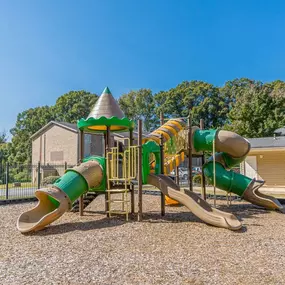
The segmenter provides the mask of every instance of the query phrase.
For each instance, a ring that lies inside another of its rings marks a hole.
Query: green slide
[[[217,130],[202,130],[196,129],[193,135],[192,147],[198,152],[201,151],[212,151],[215,147],[215,157],[210,158],[203,167],[204,174],[209,180],[211,184],[214,184],[214,175],[217,188],[234,193],[240,196],[244,199],[254,204],[270,209],[283,210],[283,207],[278,200],[270,196],[262,194],[259,189],[264,183],[264,181],[259,181],[255,179],[252,179],[241,174],[234,172],[231,168],[237,165],[244,160],[250,150],[250,144],[247,140],[235,133],[229,131]]]
[[[60,178],[50,187],[36,190],[35,195],[39,200],[37,205],[32,209],[20,215],[17,222],[17,227],[20,232],[24,233],[36,231],[43,229],[47,225],[61,217],[65,212],[70,210],[73,202],[79,198],[83,194],[92,189],[101,189],[105,187],[105,158],[99,157],[90,157],[78,166],[67,170],[65,174]]]

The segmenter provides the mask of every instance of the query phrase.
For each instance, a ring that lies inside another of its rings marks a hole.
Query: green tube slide
[[[249,185],[252,180],[252,179],[245,176],[241,174],[237,173],[232,170],[227,170],[219,163],[215,163],[216,179],[216,185],[219,189],[224,190],[228,192],[232,192],[240,196],[242,196],[245,190]],[[213,162],[209,162],[204,165],[203,169],[205,176],[207,176],[211,184],[214,184],[214,164]]]
[[[276,198],[264,194],[259,191],[259,189],[264,183],[264,181],[256,180],[230,170],[233,167],[241,163],[246,157],[250,149],[250,145],[247,140],[235,133],[229,131],[217,130],[201,130],[197,129],[193,135],[193,146],[196,151],[213,151],[213,147],[215,149],[215,153],[203,166],[203,172],[211,184],[216,184],[217,187],[228,192],[234,193],[240,196],[245,200],[262,207],[272,210],[284,211],[284,208]]]
[[[54,186],[60,189],[67,194],[67,195],[72,203],[79,197],[84,193],[88,191],[88,185],[84,177],[80,174],[70,169],[60,178],[54,183]]]
[[[227,170],[242,162],[245,158],[250,146],[246,140],[239,136],[231,132],[222,131],[221,135],[219,134],[219,130],[196,130],[193,136],[193,144],[196,151],[213,151],[213,143],[215,142],[216,151],[222,151],[215,153],[216,163],[215,161],[216,183],[217,187],[228,192],[232,192],[240,196],[243,196],[243,194],[250,184],[252,179],[231,170]],[[204,174],[208,178],[210,183],[214,185],[214,164],[212,156],[203,167]],[[241,144],[245,149],[239,150]],[[226,153],[228,149],[232,154]],[[236,157],[232,155],[236,153]]]
[[[74,201],[89,190],[95,191],[95,189],[100,189],[105,185],[104,182],[106,179],[105,158],[99,157],[90,157],[77,166],[71,169],[68,169],[62,177],[56,180],[52,186],[45,188],[36,190],[35,195],[39,201],[36,207],[20,215],[17,222],[17,227],[20,232],[24,233],[41,230],[47,225],[61,217],[66,211],[70,210]]]

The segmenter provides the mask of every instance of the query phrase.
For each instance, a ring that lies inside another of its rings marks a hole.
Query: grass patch
[[[21,189],[30,188],[37,187],[37,185],[33,183],[29,182],[25,182],[21,183],[21,186],[16,186],[15,188],[14,183],[9,183],[8,185],[9,189],[13,188],[14,189]],[[5,190],[6,188],[6,184],[0,184],[0,190]]]

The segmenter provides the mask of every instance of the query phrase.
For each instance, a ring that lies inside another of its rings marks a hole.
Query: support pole
[[[142,120],[138,120],[138,220],[139,222],[142,221],[142,181]]]
[[[164,144],[163,146],[164,142],[163,136],[161,133],[160,140],[160,150],[161,166],[161,174],[164,174]],[[161,190],[161,216],[165,216],[165,196],[163,192]]]
[[[130,186],[131,196],[131,214],[134,214],[135,212],[135,200],[134,189],[134,185],[132,182]]]
[[[175,175],[175,181],[178,186],[179,184],[179,166],[176,165],[175,169],[175,173],[176,177]]]
[[[163,150],[164,142],[162,134],[161,136],[160,145],[161,163],[161,174],[164,174],[164,148]],[[165,216],[165,196],[162,191],[161,194],[161,216]],[[162,112],[160,112],[160,125],[162,126],[164,123],[164,116]]]
[[[40,189],[41,185],[41,170],[40,172],[41,168],[41,163],[39,160],[37,167],[37,189]]]
[[[202,181],[201,179],[202,185],[202,199],[205,200],[206,200],[206,181],[205,176],[202,168]],[[202,119],[200,119],[200,129],[203,130],[204,128],[204,120]],[[205,156],[204,151],[201,158],[202,158],[202,167],[205,163]]]
[[[129,132],[130,146],[133,146],[133,140],[134,142],[133,134],[133,130],[131,129],[130,128]]]
[[[135,204],[134,206],[135,201],[134,190],[134,184],[132,183],[130,183],[129,187],[131,194],[130,192],[131,196],[131,214],[134,214],[135,210]],[[131,128],[129,131],[130,146],[133,146],[133,131]],[[130,157],[129,159],[135,159],[134,157]],[[131,155],[131,152],[130,153]]]
[[[189,186],[189,190],[192,191],[193,191],[192,174],[192,139],[192,123],[191,110],[189,110],[188,125],[188,172]]]
[[[6,177],[5,175],[6,181],[6,194],[5,192],[6,196],[5,194],[6,197],[5,197],[7,201],[9,198],[9,164],[7,161],[6,166]]]
[[[110,150],[110,127],[107,126],[105,137],[105,158],[108,159],[108,153]],[[105,193],[105,208],[107,215],[107,217],[110,217],[110,210],[111,210],[109,206],[108,199],[109,199],[107,191]],[[108,181],[106,181],[106,185],[108,185]],[[106,173],[110,173],[109,171]],[[108,177],[105,178],[108,179]],[[108,170],[110,170],[109,168]]]
[[[82,163],[84,158],[84,133],[81,129],[79,134],[80,138],[80,144],[79,159],[80,163]],[[82,194],[79,198],[79,215],[82,216],[83,216],[83,209],[84,207],[83,196]]]

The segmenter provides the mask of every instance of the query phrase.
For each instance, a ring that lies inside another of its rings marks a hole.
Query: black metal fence
[[[53,183],[58,177],[62,176],[67,168],[74,167],[71,165],[67,165],[67,163],[57,165],[53,164],[54,165],[49,164],[43,165],[39,163],[36,165],[8,164],[0,164],[0,202],[6,201],[28,199],[34,198],[36,196],[34,194],[35,190]],[[185,170],[189,170],[184,166],[185,169],[181,172],[180,170],[179,181],[179,185],[182,187],[189,187],[188,172]],[[195,173],[198,167],[194,167],[192,174],[193,182],[193,186],[199,190],[201,186],[201,180],[198,179],[201,173]],[[234,171],[239,172],[239,168],[236,168]],[[173,180],[175,180],[175,173],[173,173]],[[208,191],[210,196],[213,191]],[[211,187],[206,181],[207,186]]]
[[[0,201],[7,201],[23,199],[30,199],[34,197],[35,190],[45,186],[51,183],[60,176],[64,174],[65,170],[69,167],[66,163],[59,165],[43,165],[39,163],[36,165],[9,164],[8,163],[4,164],[0,164]]]

